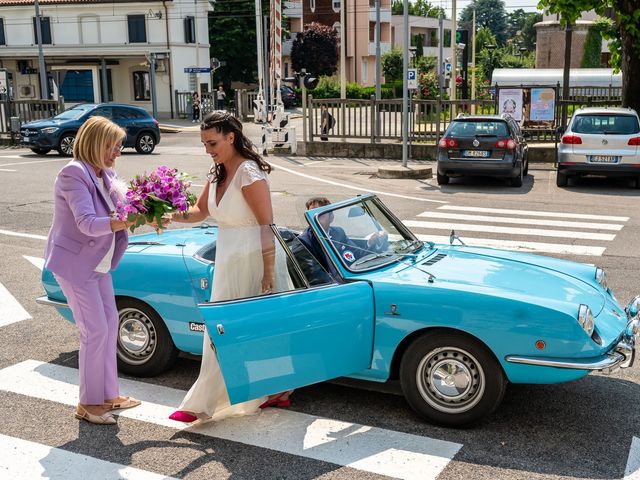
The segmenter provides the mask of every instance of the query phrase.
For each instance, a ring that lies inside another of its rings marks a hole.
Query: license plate
[[[594,163],[617,163],[621,160],[619,156],[617,156],[591,155],[593,156],[588,156],[588,161]]]
[[[29,143],[31,141],[29,137],[22,137],[22,142],[25,143]]]
[[[489,157],[489,151],[471,150],[463,150],[463,156],[468,157],[479,157],[483,158],[485,157]]]

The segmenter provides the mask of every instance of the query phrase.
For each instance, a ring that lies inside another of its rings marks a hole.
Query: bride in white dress
[[[251,148],[251,142],[243,135],[241,123],[227,112],[215,111],[205,117],[201,125],[201,140],[214,162],[209,175],[209,179],[195,206],[185,214],[174,214],[173,220],[180,222],[201,222],[211,215],[218,225],[218,233],[211,301],[218,301],[255,296],[293,288],[287,271],[285,258],[276,252],[273,234],[269,226],[274,223],[267,175],[272,168]],[[203,356],[199,377],[186,395],[179,408],[170,418],[178,421],[191,422],[197,419],[218,420],[231,416],[255,414],[268,397],[264,397],[231,406],[215,352],[205,330],[203,342]],[[286,401],[288,394],[278,396],[279,402]]]

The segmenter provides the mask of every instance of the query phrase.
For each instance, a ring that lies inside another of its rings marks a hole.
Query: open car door
[[[373,345],[374,316],[372,287],[366,282],[338,283],[328,275],[310,282],[302,273],[299,261],[314,261],[313,256],[305,249],[300,249],[300,241],[294,238],[287,242],[289,252],[285,252],[281,245],[277,246],[287,258],[287,267],[293,281],[292,289],[284,292],[199,306],[211,340],[214,345],[231,404],[235,404],[272,394],[359,372],[370,367]]]

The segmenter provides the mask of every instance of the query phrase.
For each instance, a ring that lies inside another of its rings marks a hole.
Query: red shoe
[[[195,421],[199,418],[198,417],[187,412],[181,411],[176,411],[170,415],[169,418],[170,419],[177,421],[186,423],[190,423]]]
[[[289,398],[284,399],[283,397],[290,392],[284,392],[268,400],[261,404],[259,408],[262,409],[272,407],[287,408],[291,406],[291,402]]]

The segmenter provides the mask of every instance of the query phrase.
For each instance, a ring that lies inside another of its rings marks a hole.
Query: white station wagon
[[[591,108],[578,109],[574,112],[560,143],[558,153],[557,186],[562,187],[566,186],[570,177],[585,175],[618,176],[630,176],[636,178],[636,187],[640,189],[640,121],[637,113],[629,108]]]

